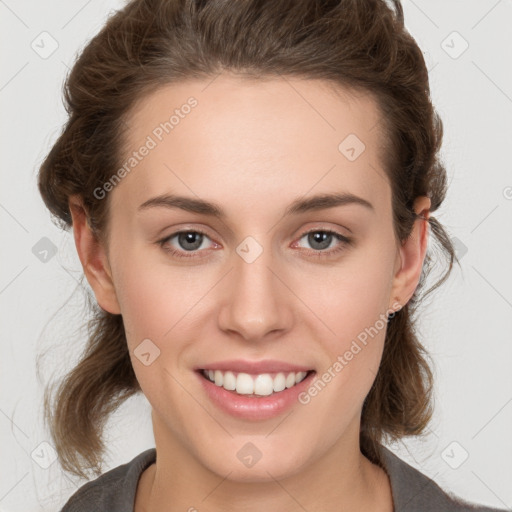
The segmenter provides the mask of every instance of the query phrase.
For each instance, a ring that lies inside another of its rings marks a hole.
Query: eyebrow
[[[322,194],[309,197],[296,199],[286,209],[284,216],[286,216],[353,204],[359,205],[375,212],[374,206],[369,201],[350,193],[332,193],[330,194]],[[185,196],[181,196],[170,194],[164,194],[147,200],[139,206],[139,210],[146,210],[154,207],[175,208],[181,209],[185,211],[215,217],[219,219],[226,219],[226,214],[218,204],[200,199]]]

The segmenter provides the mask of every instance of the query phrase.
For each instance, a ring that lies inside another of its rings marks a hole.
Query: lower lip
[[[199,370],[198,376],[208,397],[223,411],[235,417],[251,420],[263,420],[275,417],[292,407],[293,404],[298,403],[298,395],[308,388],[316,372],[309,373],[304,380],[297,384],[280,392],[267,396],[253,396],[236,394],[235,392],[226,390],[205,378]]]

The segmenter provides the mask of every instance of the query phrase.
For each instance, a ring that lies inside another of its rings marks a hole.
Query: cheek
[[[179,293],[165,286],[162,280],[154,279],[153,272],[148,269],[128,268],[119,280],[118,292],[121,311],[129,344],[131,349],[144,338],[156,340],[160,339],[162,333],[171,328],[175,320],[172,312],[177,310]]]
[[[126,248],[121,256],[114,260],[114,279],[117,297],[119,302],[127,336],[131,349],[144,338],[160,340],[182,319],[204,293],[204,288],[198,280],[191,277],[190,268],[167,264],[160,257],[154,258],[154,249],[142,246],[130,246],[127,241],[119,240],[120,246]]]
[[[382,318],[386,319],[391,300],[390,295],[392,284],[393,256],[389,250],[373,250],[354,252],[337,264],[327,268],[311,266],[305,278],[296,278],[294,288],[317,319],[317,332],[321,327],[324,334],[318,339],[323,339],[330,346],[329,353],[337,353],[350,345],[350,341],[375,326],[382,331]]]
[[[297,293],[314,313],[308,323],[312,338],[318,340],[323,357],[321,370],[317,375],[317,384],[309,389],[303,397],[302,403],[315,402],[318,414],[329,411],[325,421],[332,424],[333,418],[337,417],[336,421],[343,421],[342,416],[349,410],[355,413],[360,406],[371,387],[379,368],[386,332],[392,282],[393,255],[389,252],[368,251],[369,257],[362,253],[357,261],[347,260],[335,268],[319,270],[308,275],[307,282],[303,282]],[[371,255],[380,254],[378,258]]]

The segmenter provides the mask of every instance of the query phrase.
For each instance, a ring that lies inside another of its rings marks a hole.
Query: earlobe
[[[103,244],[94,233],[88,221],[86,210],[80,196],[76,195],[69,198],[69,207],[72,218],[73,231],[76,248],[86,277],[94,293],[99,306],[106,311],[115,314],[120,314],[120,308],[118,303],[111,272],[105,248]]]
[[[405,305],[413,295],[419,282],[428,244],[428,226],[429,211],[431,204],[430,198],[422,196],[417,198],[414,204],[414,212],[422,217],[415,220],[410,236],[407,239],[401,246],[397,255],[398,265],[394,276],[392,294],[400,304]]]

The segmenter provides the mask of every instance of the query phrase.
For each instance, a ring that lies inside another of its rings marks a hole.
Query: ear
[[[99,306],[104,310],[113,314],[120,314],[120,309],[116,295],[111,272],[105,248],[93,232],[88,222],[86,211],[80,196],[74,195],[69,198],[69,207],[72,218],[73,231],[76,248],[86,277],[94,293]]]
[[[431,204],[430,198],[425,196],[421,196],[415,199],[413,208],[415,212],[423,217],[423,219],[416,219],[410,235],[407,239],[401,246],[398,253],[395,268],[395,273],[393,281],[392,294],[396,301],[403,306],[409,301],[417,287],[420,277],[427,248],[429,235],[428,226],[429,211]],[[393,309],[391,305],[389,309]]]

